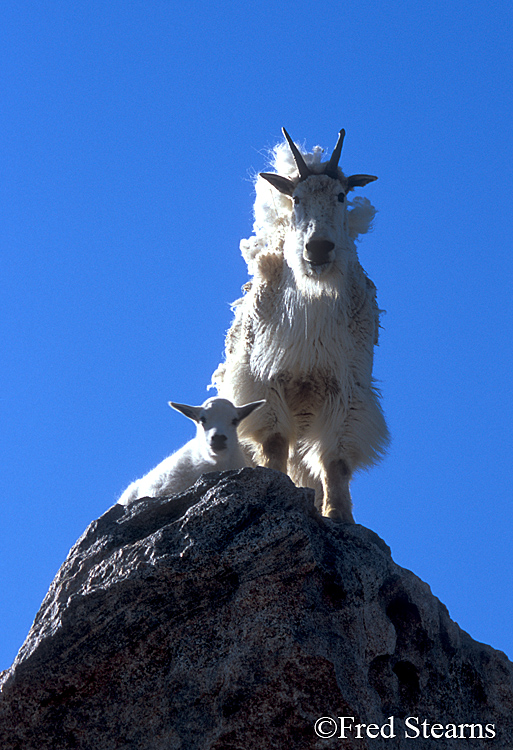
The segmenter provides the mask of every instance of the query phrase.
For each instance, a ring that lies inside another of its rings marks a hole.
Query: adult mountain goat
[[[241,242],[241,249],[253,279],[244,286],[245,296],[233,304],[235,317],[226,339],[225,360],[211,378],[221,396],[238,403],[266,399],[265,406],[248,416],[238,434],[251,450],[254,462],[288,473],[296,484],[316,489],[316,503],[324,515],[343,522],[353,522],[349,484],[354,470],[372,465],[385,451],[389,436],[372,377],[373,349],[378,341],[379,317],[375,288],[358,261],[354,238],[367,231],[376,211],[367,199],[346,200],[349,192],[378,178],[361,174],[346,177],[338,166],[345,133],[343,129],[329,162],[321,162],[321,147],[303,155],[283,128],[286,142],[275,148],[274,173],[261,173],[256,183],[254,236]]]

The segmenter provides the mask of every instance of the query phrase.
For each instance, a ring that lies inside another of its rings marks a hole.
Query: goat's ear
[[[362,187],[373,181],[379,179],[375,176],[361,174],[357,174],[348,177],[347,179],[348,189],[352,189],[355,187]]]
[[[267,402],[264,400],[259,400],[261,401],[252,402],[242,406],[236,407],[239,421],[241,421],[248,416],[253,411],[261,406]]]
[[[280,192],[286,195],[292,197],[295,187],[294,183],[289,179],[280,175],[273,173],[267,173],[262,173],[258,175],[266,180],[274,187]]]
[[[170,406],[183,414],[187,417],[196,422],[198,422],[202,408],[201,406],[192,406],[184,404],[173,402],[168,402]]]

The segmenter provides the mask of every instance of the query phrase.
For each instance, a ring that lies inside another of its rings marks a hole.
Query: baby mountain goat
[[[246,462],[237,439],[237,425],[265,402],[263,400],[237,407],[227,400],[222,398],[209,398],[200,407],[170,402],[169,405],[197,423],[196,436],[175,453],[165,459],[144,477],[131,483],[118,500],[118,504],[125,505],[136,499],[144,497],[156,497],[177,494],[192,486],[202,473],[243,468]]]
[[[321,147],[303,155],[283,128],[286,142],[276,147],[273,166],[277,173],[261,173],[256,183],[254,236],[241,242],[241,249],[253,279],[244,286],[245,296],[233,304],[235,317],[226,339],[225,360],[211,378],[220,396],[240,402],[264,398],[267,405],[247,419],[238,434],[252,448],[254,461],[289,474],[294,483],[316,489],[316,502],[324,515],[345,522],[353,522],[349,483],[354,470],[371,465],[384,453],[389,436],[372,377],[373,349],[378,341],[379,317],[375,287],[360,265],[354,239],[367,231],[376,211],[365,198],[346,199],[350,191],[378,179],[373,176],[359,174],[346,177],[338,165],[345,133],[343,129],[329,162],[321,162]]]

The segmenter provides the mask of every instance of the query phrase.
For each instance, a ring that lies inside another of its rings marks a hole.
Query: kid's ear
[[[171,407],[185,415],[187,417],[196,422],[198,422],[202,408],[201,406],[194,406],[173,402],[168,402]]]
[[[260,401],[252,402],[242,406],[237,407],[237,412],[239,421],[241,421],[256,409],[266,403],[265,399]]]

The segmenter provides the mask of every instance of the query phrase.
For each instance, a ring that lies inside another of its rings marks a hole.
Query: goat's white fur
[[[312,174],[301,180],[287,143],[276,147],[272,167],[290,183],[290,196],[268,182],[269,175],[256,179],[254,236],[241,242],[241,250],[253,279],[244,286],[245,295],[233,305],[235,317],[226,339],[225,360],[211,377],[219,395],[236,401],[266,399],[266,406],[246,420],[239,434],[252,450],[253,461],[288,473],[295,483],[316,489],[317,503],[324,514],[341,521],[353,522],[349,483],[354,470],[372,465],[384,453],[389,437],[372,376],[374,345],[378,344],[379,314],[375,287],[359,263],[354,240],[369,229],[375,210],[367,199],[344,200],[353,183],[337,166],[336,177],[326,175],[320,147],[302,156]],[[325,262],[315,265],[308,260],[307,243],[313,240],[334,244]],[[376,178],[359,174],[353,182],[360,187]]]
[[[131,483],[118,500],[118,504],[126,505],[140,497],[157,497],[178,494],[191,486],[203,473],[243,468],[247,463],[238,441],[237,432],[237,425],[265,402],[261,400],[238,407],[225,398],[210,398],[200,406],[190,406],[169,401],[169,405],[194,421],[197,427],[196,436],[176,452],[165,459],[145,476]]]

